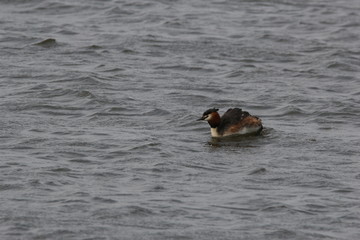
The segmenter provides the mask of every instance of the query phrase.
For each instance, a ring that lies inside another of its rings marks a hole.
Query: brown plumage
[[[229,109],[220,117],[219,112],[218,114],[218,109],[212,108],[214,109],[209,109],[203,113],[203,116],[199,120],[203,120],[208,121],[211,128],[211,135],[214,137],[219,137],[231,135],[236,134],[256,134],[260,133],[263,128],[261,120],[257,117],[250,115],[249,113],[238,108]]]

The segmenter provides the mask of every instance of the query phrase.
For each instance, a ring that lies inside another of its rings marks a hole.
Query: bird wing
[[[241,110],[243,109],[236,108],[232,108],[230,109],[229,109],[223,114],[221,118],[221,122],[218,128],[218,130],[220,133],[224,133],[227,129],[234,125],[236,125],[242,120],[250,115],[248,112],[244,111]]]

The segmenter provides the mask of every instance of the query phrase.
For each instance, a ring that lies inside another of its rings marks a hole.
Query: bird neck
[[[211,115],[211,117],[208,121],[209,124],[211,128],[217,128],[220,124],[221,120],[220,116],[217,112],[213,112]]]
[[[221,133],[220,135],[217,128],[211,128],[211,136],[214,137],[220,137],[221,135]]]

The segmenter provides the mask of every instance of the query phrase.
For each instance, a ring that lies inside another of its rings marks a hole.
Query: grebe
[[[227,136],[235,134],[256,134],[260,133],[263,128],[261,120],[257,117],[250,115],[249,113],[238,108],[230,108],[224,113],[221,118],[218,112],[216,112],[220,109],[213,108],[209,109],[203,113],[202,117],[198,119],[198,121],[203,120],[207,121],[211,128],[211,133],[212,137],[220,137]]]

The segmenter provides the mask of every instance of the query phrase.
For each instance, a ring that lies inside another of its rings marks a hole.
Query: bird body
[[[204,120],[208,122],[211,128],[211,133],[212,137],[220,137],[232,135],[237,134],[241,135],[248,134],[255,134],[260,133],[263,128],[261,120],[258,117],[250,115],[249,113],[238,108],[233,108],[229,109],[220,117],[219,112],[218,114],[218,109],[212,108],[204,112],[202,117],[197,120]]]

